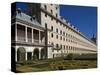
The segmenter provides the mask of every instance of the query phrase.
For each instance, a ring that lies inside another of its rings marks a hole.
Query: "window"
[[[63,35],[65,35],[65,32],[63,32]]]
[[[70,38],[70,33],[69,36]]]
[[[59,48],[59,46],[60,45],[56,44],[56,48]]]
[[[61,35],[60,40],[62,40],[62,36]]]
[[[58,32],[58,27],[56,30],[57,34]]]
[[[62,50],[62,45],[60,45],[60,46]]]
[[[57,11],[57,6],[56,9]]]
[[[66,36],[67,38],[67,34],[66,32]]]
[[[51,17],[51,20],[53,20],[53,17]]]
[[[72,47],[71,45],[71,49],[72,51]]]
[[[53,38],[53,33],[51,33],[51,37]]]
[[[70,43],[70,38],[69,41]]]
[[[53,26],[51,26],[51,30],[53,31]]]
[[[69,49],[70,51],[70,47],[69,45]]]
[[[68,46],[66,46],[66,51],[68,48]]]
[[[53,14],[53,11],[51,9],[51,14]]]
[[[63,46],[64,48],[65,50],[65,45]]]
[[[47,10],[47,6],[45,4],[44,6],[45,10]]]
[[[57,40],[58,39],[58,35],[56,35]]]
[[[73,42],[72,39],[71,42]]]
[[[52,41],[51,45],[54,46],[54,43]]]
[[[58,23],[58,20],[56,20],[56,23]]]
[[[65,41],[65,38],[62,39]]]
[[[60,34],[62,34],[62,30],[60,30]]]
[[[58,14],[56,12],[56,17],[58,17]]]
[[[67,39],[66,40],[67,42]]]
[[[47,14],[45,12],[45,17],[47,17]]]
[[[47,28],[47,23],[45,23],[45,28]]]
[[[54,43],[52,41],[51,45],[54,46]],[[55,49],[52,49],[52,53],[54,50]]]

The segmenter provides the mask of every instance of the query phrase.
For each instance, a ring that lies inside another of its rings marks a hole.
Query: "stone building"
[[[12,17],[12,49],[15,49],[16,57],[15,55],[16,61],[30,60],[37,59],[55,58],[56,57],[66,56],[70,53],[77,54],[82,54],[97,53],[97,47],[95,43],[89,39],[84,35],[75,27],[68,22],[61,16],[60,15],[60,9],[59,5],[55,4],[33,4],[34,9],[31,11],[33,11],[33,15],[30,16],[22,12],[21,9],[14,10],[16,11],[16,15]]]

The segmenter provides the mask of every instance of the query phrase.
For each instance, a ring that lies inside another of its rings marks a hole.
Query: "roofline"
[[[66,26],[68,27],[80,35],[86,39],[90,42],[96,45],[95,43],[83,34],[77,31],[73,28],[71,26],[67,25],[68,24],[64,22],[60,19],[56,17],[49,12],[47,11],[42,7],[40,7],[41,10],[46,13],[50,16],[51,16],[56,19],[56,20],[61,22],[62,23]]]
[[[41,26],[32,24],[32,23],[25,21],[16,17],[14,17],[10,20],[14,20],[15,18],[15,22],[20,22],[27,25],[38,28],[44,30],[45,30],[45,28]]]

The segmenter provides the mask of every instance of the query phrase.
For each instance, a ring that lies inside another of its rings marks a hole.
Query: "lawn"
[[[69,60],[55,59],[49,59],[47,60],[39,60],[27,62],[24,62],[24,64],[17,63],[16,66],[16,71],[19,72],[30,72],[45,71],[51,71],[60,70],[75,69],[81,69],[96,68],[97,66],[97,61],[95,60]]]

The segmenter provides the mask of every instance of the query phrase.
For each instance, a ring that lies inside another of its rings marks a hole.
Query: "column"
[[[25,57],[27,62],[27,51],[26,53],[26,56]]]
[[[39,43],[41,43],[40,36],[41,38],[40,32],[39,30]]]
[[[15,24],[15,41],[17,41],[17,24]]]
[[[34,42],[33,35],[33,28],[32,31],[32,44]]]
[[[41,50],[39,48],[39,59],[41,59]]]
[[[25,26],[25,41],[28,42],[27,33],[27,26]]]

